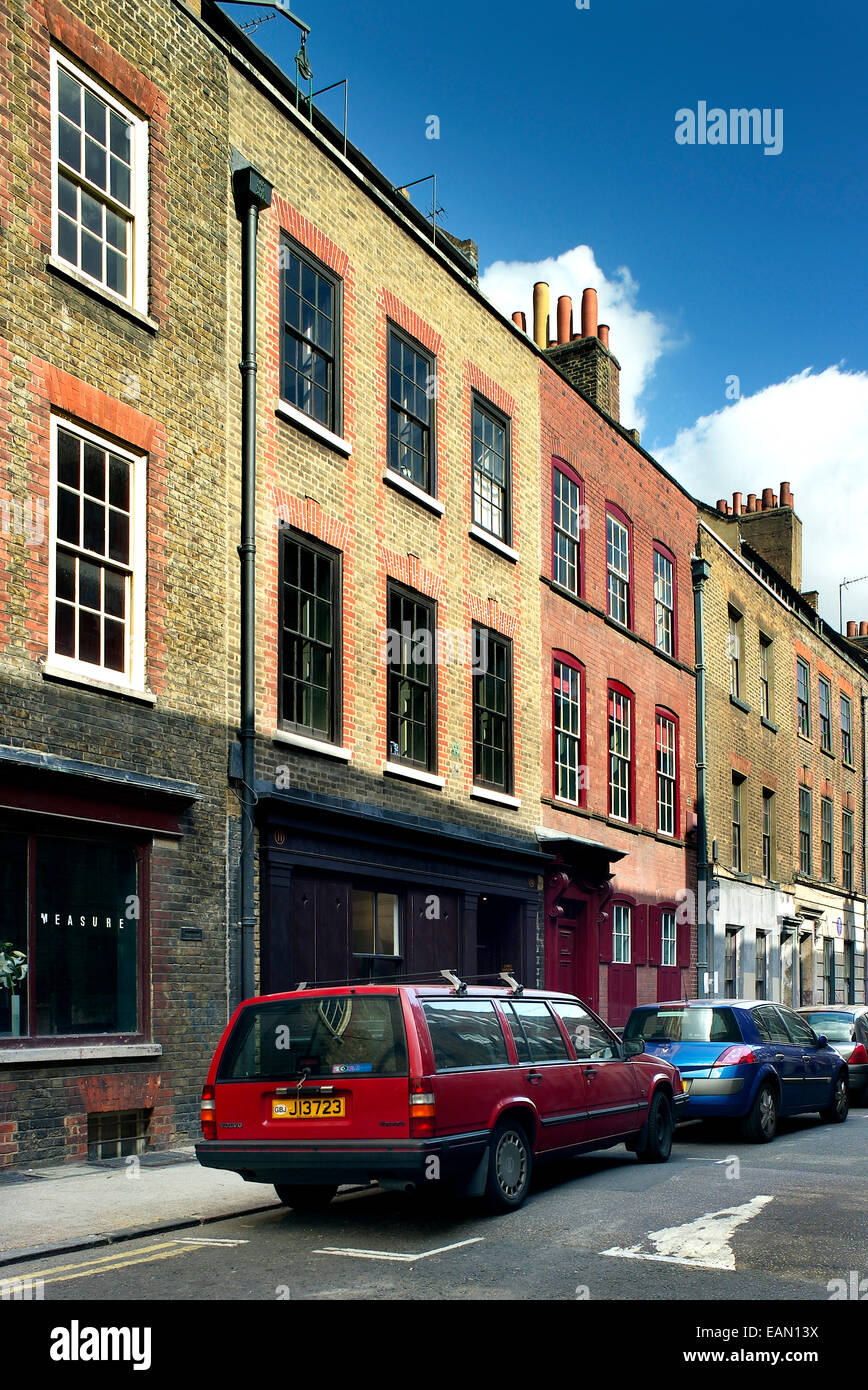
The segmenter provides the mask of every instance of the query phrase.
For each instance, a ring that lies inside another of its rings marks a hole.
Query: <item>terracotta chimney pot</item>
[[[605,348],[609,349],[609,325],[605,324],[600,324],[598,330],[599,339]]]
[[[567,343],[571,340],[573,331],[572,318],[572,300],[570,296],[563,295],[558,298],[557,307],[557,340],[559,344]]]
[[[583,291],[581,313],[581,325],[582,335],[586,337],[597,337],[598,298],[596,290],[592,288],[587,288]]]

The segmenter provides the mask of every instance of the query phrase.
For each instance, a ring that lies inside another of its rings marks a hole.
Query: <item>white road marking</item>
[[[201,1246],[216,1247],[234,1247],[243,1244],[250,1243],[245,1239],[179,1238],[178,1243]]]
[[[599,1253],[603,1255],[673,1263],[695,1267],[735,1270],[735,1257],[730,1242],[736,1230],[759,1213],[774,1197],[760,1194],[742,1205],[707,1214],[691,1222],[649,1233],[647,1239],[656,1248],[653,1252],[643,1251],[639,1244],[628,1248],[612,1248]]]
[[[415,1253],[401,1253],[347,1248],[329,1247],[313,1251],[313,1253],[376,1260],[396,1261],[408,1263],[482,1242],[485,1238],[473,1238],[431,1250]]]

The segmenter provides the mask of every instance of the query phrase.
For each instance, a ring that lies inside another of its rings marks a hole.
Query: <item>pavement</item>
[[[80,1250],[267,1210],[279,1205],[271,1185],[245,1183],[238,1175],[200,1167],[192,1146],[133,1158],[45,1165],[0,1172],[0,1267],[59,1251]]]

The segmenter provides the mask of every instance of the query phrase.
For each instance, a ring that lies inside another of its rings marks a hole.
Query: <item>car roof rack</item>
[[[465,996],[467,992],[467,984],[463,981],[453,972],[449,969],[443,969],[438,973],[452,985],[456,996],[461,997]]]
[[[521,996],[524,991],[524,986],[516,980],[510,972],[510,968],[508,967],[498,973],[498,978],[504,981],[510,988],[513,995],[517,997]]]

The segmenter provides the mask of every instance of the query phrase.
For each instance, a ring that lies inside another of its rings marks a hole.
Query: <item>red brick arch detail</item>
[[[46,26],[53,39],[86,65],[145,115],[152,118],[157,112],[166,115],[166,102],[161,90],[77,17],[58,0],[42,0]]]
[[[331,516],[324,512],[317,501],[312,498],[300,498],[291,494],[284,488],[273,486],[271,490],[278,518],[304,533],[314,537],[342,552],[346,550],[350,533],[349,524]]]
[[[282,195],[275,193],[273,197],[273,205],[280,226],[285,232],[308,250],[340,277],[345,278],[349,268],[349,257],[319,229],[288,202]]]
[[[438,601],[442,598],[445,591],[445,579],[422,566],[417,557],[409,554],[403,555],[381,546],[380,551],[387,575],[419,593]]]
[[[484,396],[496,407],[511,419],[516,415],[516,403],[514,398],[502,387],[479,368],[472,363],[468,363],[468,375],[470,386]]]
[[[421,317],[402,302],[389,290],[381,289],[379,299],[387,317],[415,339],[436,357],[441,353],[443,344],[441,336],[426,322]]]
[[[732,769],[744,777],[749,777],[752,765],[750,761],[732,752],[731,757]]]
[[[168,312],[168,259],[167,236],[168,216],[169,102],[164,92],[57,0],[41,0],[46,29],[52,40],[85,65],[117,93],[149,119],[148,215],[149,223],[148,251],[149,313],[162,323]],[[31,113],[35,171],[31,187],[32,220],[34,236],[41,251],[47,254],[51,247],[50,154],[51,143],[48,103],[48,44],[39,60],[45,71],[38,74],[38,101],[34,97]],[[35,15],[38,24],[38,0]]]
[[[469,597],[469,609],[471,621],[487,627],[507,637],[514,639],[518,630],[518,619],[504,610],[492,599],[484,600],[472,594]]]
[[[157,421],[131,406],[118,400],[54,366],[37,360],[33,365],[43,369],[46,393],[51,406],[68,414],[106,434],[112,435],[122,442],[143,452],[151,452],[157,428]]]

